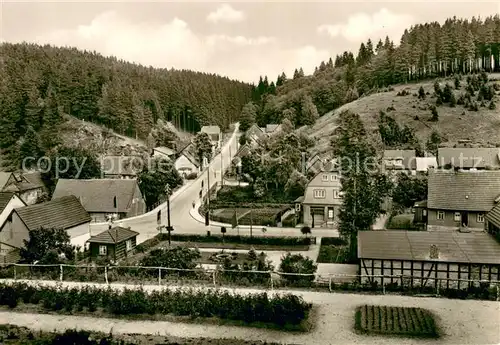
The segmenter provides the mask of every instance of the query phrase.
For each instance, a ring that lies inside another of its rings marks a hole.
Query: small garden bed
[[[65,345],[69,344],[86,345],[133,345],[137,344],[146,345],[211,345],[215,344],[222,345],[279,345],[276,343],[271,343],[259,341],[249,341],[234,339],[218,339],[196,338],[182,338],[170,336],[164,336],[145,334],[118,334],[114,335],[80,330],[67,330],[63,333],[35,331],[25,327],[21,327],[13,325],[0,325],[0,343],[8,345],[16,345],[20,344],[29,345]]]
[[[318,263],[349,263],[346,253],[347,253],[347,243],[341,239],[336,237],[325,237],[321,239],[321,244],[319,254],[317,260]]]
[[[141,288],[128,290],[101,289],[97,287],[67,288],[21,283],[8,284],[0,283],[0,305],[14,309],[25,306],[31,307],[32,312],[49,311],[59,313],[76,314],[84,312],[91,313],[105,317],[130,317],[146,319],[163,319],[167,316],[174,317],[184,317],[205,319],[212,318],[229,321],[234,321],[243,326],[266,326],[286,330],[302,330],[312,306],[304,301],[301,297],[290,294],[271,297],[266,293],[247,295],[238,295],[227,291],[191,289],[145,291]]]
[[[235,212],[239,225],[273,226],[277,224],[278,215],[284,211],[283,208],[259,208],[227,208],[213,209],[210,218],[213,221],[229,224],[232,224],[234,217]]]
[[[190,248],[213,248],[229,250],[249,250],[252,248],[258,251],[285,251],[289,252],[298,251],[309,251],[309,245],[279,245],[251,244],[231,243],[209,242],[208,243],[202,242],[172,242],[172,246],[180,246]]]
[[[364,305],[356,308],[355,321],[355,329],[363,333],[370,334],[394,335],[424,338],[436,338],[439,336],[435,320],[431,312],[427,310],[419,308],[393,307],[385,306]]]
[[[256,258],[251,256],[247,253],[239,253],[227,251],[214,252],[216,253],[208,252],[200,252],[201,257],[197,261],[198,263],[207,264],[220,264],[224,263],[225,258],[229,259],[232,264],[236,264],[241,265],[247,262],[256,260]],[[267,257],[262,251],[258,257],[259,259],[263,260]]]
[[[294,202],[293,198],[292,200],[281,190],[275,190],[269,189],[265,195],[261,197],[256,197],[252,186],[223,186],[217,193],[217,202],[242,203],[246,203],[250,202],[257,203],[283,203],[289,204]]]

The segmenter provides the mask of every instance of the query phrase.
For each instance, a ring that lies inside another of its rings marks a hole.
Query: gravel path
[[[343,344],[397,345],[424,344],[500,344],[500,303],[487,301],[471,301],[384,295],[371,295],[290,291],[315,304],[317,317],[315,329],[307,334],[287,333],[270,330],[229,326],[188,324],[156,321],[130,321],[111,319],[95,319],[90,317],[31,314],[8,312],[0,312],[0,323],[7,323],[49,331],[76,328],[107,332],[153,334],[189,337],[232,338],[232,337],[249,340],[261,340],[277,342],[312,345]],[[352,331],[355,307],[362,304],[377,304],[425,308],[434,312],[438,317],[438,323],[441,327],[444,335],[440,340],[423,340],[396,338],[361,336]],[[240,293],[254,293],[263,290],[249,289],[227,289]],[[85,285],[80,283],[62,283],[66,286]],[[158,289],[158,286],[144,286],[146,290]],[[112,285],[117,288],[124,288],[122,284]],[[55,284],[55,282],[42,282],[46,284]]]

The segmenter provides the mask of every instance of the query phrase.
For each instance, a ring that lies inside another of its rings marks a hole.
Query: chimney
[[[430,247],[430,256],[429,254],[430,259],[439,259],[439,248],[435,245],[433,243]]]

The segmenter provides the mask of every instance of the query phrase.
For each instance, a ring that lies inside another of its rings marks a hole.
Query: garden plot
[[[419,308],[397,307],[370,305],[364,305],[356,308],[355,325],[356,330],[369,334],[375,334],[392,335],[416,337],[427,338],[438,338],[438,332],[436,324],[433,316],[430,311]]]

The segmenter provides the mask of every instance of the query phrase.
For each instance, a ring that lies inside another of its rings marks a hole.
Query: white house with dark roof
[[[0,191],[9,192],[14,192],[28,205],[36,203],[37,200],[46,189],[45,185],[43,182],[40,172],[29,172],[22,174],[14,173],[8,172],[10,173],[2,173],[0,177],[0,185],[4,184]]]
[[[500,171],[445,171],[447,170],[429,171],[428,182],[427,221],[427,230],[457,230],[461,228],[469,230],[484,231],[486,214],[494,208],[500,200]]]
[[[407,174],[416,175],[417,166],[416,165],[416,150],[384,150],[382,161],[382,168],[385,173],[393,175],[402,172]]]
[[[342,204],[341,185],[340,172],[336,169],[329,169],[331,170],[319,172],[307,185],[302,203],[303,223],[309,226],[319,228],[333,228],[337,227],[340,208]]]
[[[190,143],[180,151],[178,156],[174,164],[175,168],[181,176],[185,177],[192,173],[197,173],[201,170],[201,165],[196,156],[194,150],[194,143]]]
[[[0,192],[0,228],[1,228],[10,215],[13,209],[22,207],[27,206],[26,203],[13,192]]]
[[[263,140],[267,137],[264,131],[259,127],[255,124],[253,124],[245,133],[248,142],[253,146],[257,145]]]
[[[438,155],[437,159],[439,168],[452,168],[465,170],[476,169],[474,170],[500,169],[500,148],[438,148]]]
[[[73,196],[66,196],[43,203],[16,208],[12,210],[8,218],[0,229],[0,251],[7,255],[2,248],[6,247],[8,252],[15,252],[24,246],[24,240],[29,240],[29,232],[35,230],[42,228],[57,228],[65,230],[71,238],[77,237],[89,233],[90,217],[77,198]]]
[[[123,179],[133,179],[137,177],[137,174],[147,162],[144,162],[141,156],[126,156],[124,155],[118,156],[104,156],[101,161],[101,168],[104,178]]]
[[[153,150],[153,157],[162,159],[175,160],[175,157],[177,153],[176,150],[163,146],[159,147],[155,147]]]
[[[105,222],[109,214],[117,214],[119,219],[140,215],[146,213],[146,206],[136,179],[131,179],[59,179],[53,194],[53,199],[71,195],[77,197],[94,222]]]

